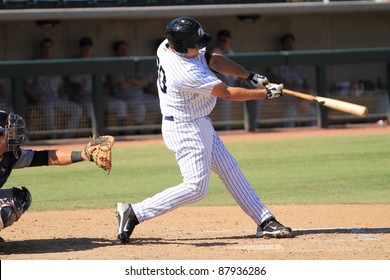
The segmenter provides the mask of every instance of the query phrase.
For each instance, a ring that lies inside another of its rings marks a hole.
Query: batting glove
[[[254,87],[260,89],[264,89],[266,85],[270,84],[269,83],[268,79],[264,76],[256,73],[253,71],[251,71],[249,77],[246,79],[249,80]]]
[[[270,85],[266,87],[267,95],[266,94],[266,99],[271,99],[278,98],[282,96],[283,96],[283,90],[282,92],[284,85],[282,84],[268,84]]]

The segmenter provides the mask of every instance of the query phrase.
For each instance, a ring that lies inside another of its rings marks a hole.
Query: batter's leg
[[[139,222],[145,221],[173,210],[183,205],[192,203],[202,199],[206,195],[208,188],[211,170],[211,158],[213,141],[213,130],[211,125],[207,118],[203,118],[191,122],[183,123],[176,123],[169,121],[164,121],[163,128],[163,134],[166,145],[174,152],[183,177],[183,182],[176,186],[167,189],[139,203],[131,204]]]
[[[239,167],[238,164],[231,154],[227,149],[217,134],[218,133],[214,133],[214,144],[212,156],[213,156],[212,165],[212,170],[216,173],[235,200],[242,209],[246,213],[259,225],[267,219],[273,216],[271,212],[261,201]]]
[[[174,152],[183,177],[183,182],[176,186],[167,189],[139,203],[132,204],[118,203],[117,206],[118,228],[118,239],[123,243],[129,243],[131,234],[138,223],[148,220],[166,213],[175,209],[183,205],[195,202],[203,198],[206,194],[208,187],[210,177],[213,139],[213,130],[210,122],[206,117],[192,122],[182,123],[177,123],[167,120],[163,122],[162,128],[164,140],[168,148]]]

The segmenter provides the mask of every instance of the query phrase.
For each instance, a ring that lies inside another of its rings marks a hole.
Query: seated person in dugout
[[[63,78],[60,76],[42,76],[38,77],[27,78],[24,82],[24,88],[28,106],[31,106],[36,108],[43,112],[44,122],[46,126],[46,130],[51,131],[56,129],[55,124],[55,115],[58,110],[67,115],[66,119],[65,117],[66,125],[65,129],[70,131],[78,128],[81,116],[82,116],[82,108],[77,104],[69,100],[69,97],[64,90],[63,85]],[[38,59],[48,60],[53,58],[54,46],[54,42],[49,38],[43,38],[40,43],[40,54]],[[72,132],[67,132],[62,138],[69,138],[73,136]],[[55,138],[53,134],[52,138]]]
[[[0,110],[3,110],[12,111],[12,107],[8,99],[7,100],[5,85],[5,80],[0,78]]]
[[[72,89],[70,98],[75,102],[79,104],[87,114],[88,118],[93,119],[93,74],[79,74],[77,75],[72,75],[68,77],[68,85]],[[104,108],[107,113],[115,115],[118,122],[118,125],[122,126],[125,124],[127,116],[127,108],[126,103],[118,99],[113,98],[107,99],[108,90],[106,85],[106,81],[103,81]],[[78,58],[83,59],[93,58],[93,40],[89,37],[82,37],[79,41],[79,54]]]
[[[283,115],[284,118],[291,119],[284,125],[288,127],[313,126],[317,123],[316,119],[317,111],[315,105],[305,100],[295,98],[295,97],[286,96],[285,100],[289,107],[285,111]],[[310,90],[304,73],[303,67],[299,65],[283,65],[279,66],[270,67],[267,75],[274,81],[284,84],[284,88],[293,90],[306,92]],[[296,40],[294,35],[290,33],[287,33],[280,37],[280,51],[295,51],[295,42]]]
[[[134,75],[131,73],[116,73],[108,76],[109,83],[112,89],[112,96],[126,102],[128,106],[128,110],[133,114],[135,125],[140,125],[144,124],[148,112],[160,112],[158,97],[150,94],[145,94],[144,88],[148,87],[149,82],[145,75],[138,73]],[[114,57],[129,57],[129,47],[126,41],[121,40],[114,43],[113,47]]]

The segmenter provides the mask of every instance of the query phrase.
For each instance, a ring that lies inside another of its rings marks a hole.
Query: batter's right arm
[[[223,83],[218,83],[220,84],[215,85],[212,92],[212,95],[219,97],[226,100],[241,101],[245,101],[259,99],[272,99],[277,98],[283,95],[283,84],[269,84],[266,88],[262,89],[250,89],[238,87],[230,87]]]

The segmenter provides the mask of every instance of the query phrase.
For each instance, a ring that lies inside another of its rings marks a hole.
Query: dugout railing
[[[166,6],[185,5],[183,6],[192,5],[219,5],[223,4],[227,5],[232,4],[241,4],[264,3],[275,3],[298,2],[321,2],[324,0],[0,0],[0,9],[42,9],[65,8],[83,8],[106,7],[127,7],[150,6]],[[360,0],[353,0],[356,1]]]
[[[62,135],[70,133],[82,136],[94,134],[113,133],[154,133],[160,129],[160,116],[158,111],[146,113],[152,118],[146,120],[143,124],[134,124],[130,115],[128,121],[123,125],[119,126],[114,117],[105,110],[105,94],[104,86],[106,74],[125,72],[132,74],[140,72],[154,73],[156,66],[155,57],[151,56],[141,57],[111,58],[75,59],[32,60],[26,61],[0,61],[0,77],[8,82],[9,86],[8,98],[10,107],[26,119],[28,131],[31,139]],[[347,49],[280,52],[248,53],[235,54],[231,58],[249,69],[256,69],[273,66],[284,65],[297,65],[310,66],[315,77],[315,83],[313,91],[316,95],[332,97],[365,105],[369,108],[369,115],[363,118],[336,112],[321,106],[316,105],[316,115],[307,117],[287,117],[283,114],[290,106],[291,99],[285,98],[278,100],[260,102],[254,105],[260,112],[256,118],[250,117],[253,105],[246,102],[234,102],[230,119],[224,119],[222,111],[218,103],[215,110],[211,116],[217,128],[224,129],[244,128],[248,130],[265,127],[283,126],[292,122],[313,122],[322,128],[337,123],[368,122],[383,119],[389,119],[390,48],[371,48],[369,49]],[[58,127],[53,130],[46,130],[41,110],[30,105],[26,102],[24,90],[24,82],[27,78],[45,76],[58,75],[64,77],[78,74],[92,74],[93,83],[92,116],[88,115],[84,112],[83,119],[77,128],[68,130],[63,124],[69,116],[56,114]],[[381,88],[369,88],[357,95],[349,94],[337,96],[328,83],[328,77],[332,67],[339,65],[349,65],[354,68],[358,64],[363,65],[372,64],[379,65],[381,73],[385,73]],[[379,104],[385,109],[378,112],[371,110]]]

